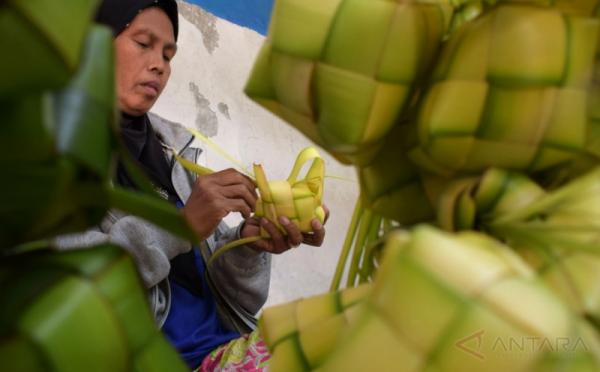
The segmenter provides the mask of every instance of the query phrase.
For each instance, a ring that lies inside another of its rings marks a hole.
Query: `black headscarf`
[[[161,8],[168,16],[173,26],[175,40],[177,40],[178,34],[178,10],[176,0],[103,0],[98,9],[96,14],[95,21],[108,26],[112,29],[115,37],[123,31],[135,17],[139,12],[149,7],[156,6]]]

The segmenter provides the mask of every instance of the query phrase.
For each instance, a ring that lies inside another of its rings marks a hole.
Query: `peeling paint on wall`
[[[218,108],[221,113],[229,120],[231,120],[230,114],[229,113],[229,109],[228,105],[222,102],[221,101],[218,105]]]
[[[210,101],[205,96],[201,94],[198,87],[194,82],[189,82],[189,89],[192,93],[195,100],[197,113],[195,121],[196,128],[207,137],[215,137],[218,133],[218,119],[215,111],[210,108]]]
[[[195,26],[201,32],[204,46],[211,55],[219,46],[219,34],[216,25],[217,18],[212,14],[207,12],[198,6],[189,4],[182,1],[178,1],[178,6],[179,12],[184,18]]]

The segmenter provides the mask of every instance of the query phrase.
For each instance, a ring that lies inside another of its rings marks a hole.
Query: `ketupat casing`
[[[492,166],[529,172],[538,172],[574,159],[585,150],[587,127],[587,92],[591,79],[598,34],[598,19],[565,15],[556,9],[514,4],[501,4],[462,28],[448,40],[435,69],[431,86],[426,93],[418,118],[419,144],[411,153],[412,161],[428,171],[445,175],[480,172]]]
[[[104,245],[89,249],[60,252],[49,250],[32,252],[7,258],[0,263],[0,284],[3,289],[0,300],[3,305],[0,309],[0,355],[4,360],[3,367],[10,371],[24,370],[29,371],[109,370],[114,371],[162,371],[166,368],[170,370],[185,371],[187,367],[157,328],[134,264],[126,252],[116,246]]]
[[[283,232],[285,232],[279,221],[279,217],[285,216],[303,232],[312,232],[311,221],[317,218],[321,223],[325,223],[325,212],[322,206],[322,201],[324,188],[325,166],[324,161],[314,147],[308,147],[301,151],[298,156],[291,172],[287,180],[275,181],[268,181],[261,165],[255,164],[254,169],[258,191],[260,196],[256,203],[255,216],[264,217],[268,219]],[[299,173],[302,169],[304,164],[312,160],[311,164],[303,178],[299,178]],[[267,237],[268,233],[261,227],[261,235]]]
[[[383,0],[341,0],[319,1],[277,0],[274,6],[268,38],[259,54],[244,92],[255,101],[282,118],[344,163],[368,164],[381,146],[381,142],[391,129],[406,113],[411,104],[415,86],[429,66],[448,27],[452,11],[450,5],[443,2],[403,2]]]
[[[441,369],[452,371],[525,371],[536,370],[548,360],[555,362],[545,367],[558,365],[586,367],[589,371],[599,366],[597,338],[557,296],[541,282],[520,258],[507,247],[481,234],[465,233],[454,236],[423,226],[415,229],[407,240],[406,234],[397,234],[388,239],[385,257],[362,315],[320,370],[327,371],[349,370],[420,371]],[[557,339],[568,340],[571,348],[567,351],[554,346]],[[521,345],[526,337],[535,341],[520,349],[513,345],[515,341]],[[474,340],[470,343],[464,341],[470,336]]]
[[[37,90],[59,88],[65,84],[78,67],[80,58],[90,26],[90,21],[97,5],[97,0],[74,0],[66,1],[69,11],[55,2],[40,0],[9,0],[3,2],[0,8],[0,33],[8,36],[0,38],[0,49],[4,51],[2,64],[3,77],[0,83],[0,97],[4,98]]]

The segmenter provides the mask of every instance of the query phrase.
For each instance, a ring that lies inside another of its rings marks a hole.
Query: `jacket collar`
[[[151,124],[156,133],[161,137],[164,142],[175,149],[179,153],[184,149],[190,145],[194,138],[194,136],[181,124],[169,121],[153,113],[148,113],[148,117]]]
[[[182,125],[177,123],[171,122],[155,114],[149,113],[148,117],[152,127],[166,145],[173,147],[178,154],[191,161],[196,162],[201,150],[190,146],[195,137]],[[167,156],[170,160],[172,167],[171,179],[174,187],[181,201],[186,202],[190,195],[192,190],[192,185],[196,177],[195,175],[188,171],[180,164],[174,160],[170,151],[166,151]]]

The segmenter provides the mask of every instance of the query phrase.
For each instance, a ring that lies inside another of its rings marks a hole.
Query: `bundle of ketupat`
[[[363,203],[377,213],[405,224],[429,221],[438,202],[437,190],[453,177],[468,173],[477,173],[494,166],[534,173],[561,167],[595,152],[597,126],[589,124],[596,115],[587,103],[598,36],[598,20],[589,17],[593,3],[561,1],[552,8],[542,1],[492,6],[494,2],[440,2],[350,1],[304,2],[276,1],[269,37],[257,61],[245,91],[254,99],[289,122],[342,161],[358,165]],[[351,18],[352,12],[363,7],[372,21],[379,16],[379,30],[395,23],[427,19],[426,28],[389,29],[389,33],[365,32],[371,42],[366,47],[354,33],[373,26],[368,22]],[[390,81],[381,74],[394,63],[405,88],[402,97],[380,88]],[[432,29],[435,36],[426,49],[416,47]],[[382,82],[360,86],[359,81],[374,77]],[[431,18],[432,6],[441,9],[442,18]],[[373,10],[396,8],[396,17]],[[577,164],[581,167],[568,178],[579,175],[590,166]],[[373,119],[385,119],[385,124],[373,126]],[[335,79],[328,78],[335,69],[340,69]],[[477,18],[486,6],[489,10]],[[294,31],[302,24],[302,31]]]
[[[598,126],[593,101],[598,89],[589,91],[598,39],[599,19],[564,14],[557,8],[519,4],[501,4],[455,30],[444,43],[427,89],[418,105],[418,112],[393,128],[381,149],[370,163],[358,167],[362,198],[365,206],[382,215],[404,224],[430,221],[440,201],[440,193],[453,179],[483,172],[489,167],[499,167],[536,174],[548,184],[559,183],[579,175],[598,163]]]
[[[251,98],[291,124],[312,140],[326,149],[344,163],[368,164],[395,123],[410,112],[415,94],[432,62],[449,25],[453,7],[444,2],[339,0],[320,1],[279,0],[275,2],[268,38],[259,55],[245,90]]]
[[[266,335],[289,334],[287,347],[283,347],[281,338],[266,337],[266,341],[274,351],[273,371],[306,370],[338,371],[342,370],[413,371],[438,370],[459,371],[517,371],[550,370],[559,365],[566,370],[591,371],[600,369],[600,346],[596,333],[561,301],[510,248],[481,234],[471,232],[451,235],[423,225],[409,233],[392,234],[387,241],[384,260],[367,298],[357,301],[356,310],[341,330],[335,327],[335,337],[325,338],[336,345],[320,344],[327,352],[326,358],[293,337],[302,338],[305,329],[325,327],[327,317],[321,316],[305,328],[290,323],[291,315],[299,311],[301,302],[289,305],[286,316],[275,316],[275,312],[265,312],[261,321],[261,329]],[[301,316],[310,317],[320,311],[307,307]],[[299,337],[293,333],[297,328]]]
[[[312,80],[290,68],[285,75],[277,75],[273,66],[273,38],[308,36],[298,18],[283,28],[279,11],[295,1],[281,1],[281,9],[276,6],[270,35],[248,87],[260,87],[265,94],[258,100],[334,154],[357,166],[362,195],[346,241],[356,241],[347,275],[349,287],[370,280],[377,270],[371,295],[357,303],[351,317],[338,315],[335,336],[318,345],[318,352],[290,336],[285,344],[266,338],[274,353],[273,370],[402,370],[495,371],[563,370],[592,371],[599,369],[600,299],[597,282],[600,275],[600,252],[598,236],[600,225],[600,171],[592,171],[600,162],[598,58],[600,38],[597,1],[450,1],[453,16],[435,48],[441,51],[413,82],[410,98],[383,135],[370,152],[342,152],[323,127],[290,112],[286,102],[273,87],[277,78],[286,80],[302,98],[310,97]],[[382,234],[381,215],[407,227],[429,221],[448,231],[481,230],[505,242],[508,246],[478,233],[442,233],[430,227],[419,227],[387,238],[384,266],[372,265],[373,245]],[[332,287],[337,290],[350,251],[345,243]],[[266,311],[261,324],[269,324],[270,335],[282,319]],[[356,101],[340,110],[357,120]],[[355,1],[347,3],[371,6],[398,1]],[[349,50],[365,53],[354,39],[346,39]],[[347,119],[344,130],[352,136],[355,121]],[[283,329],[297,329],[302,336],[302,328],[288,324]]]

